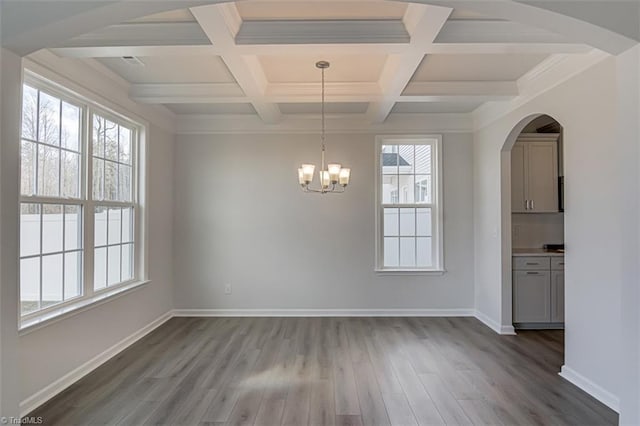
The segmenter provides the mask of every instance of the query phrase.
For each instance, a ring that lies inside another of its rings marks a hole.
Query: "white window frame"
[[[79,107],[81,111],[81,130],[79,134],[80,156],[80,169],[79,199],[36,195],[26,196],[20,191],[19,207],[23,203],[71,205],[80,205],[82,209],[82,258],[83,268],[82,295],[24,315],[18,310],[20,328],[21,332],[37,328],[59,318],[85,310],[90,306],[102,303],[107,299],[121,295],[148,282],[147,253],[147,220],[144,206],[146,187],[145,161],[147,124],[125,111],[121,112],[109,106],[107,102],[100,102],[80,94],[40,74],[25,68],[23,74],[22,88],[25,84]],[[132,202],[97,200],[93,200],[93,187],[91,182],[93,159],[92,127],[94,113],[131,130]],[[111,207],[134,207],[133,228],[133,243],[134,247],[132,279],[95,290],[94,284],[94,214],[96,205]],[[18,282],[18,302],[22,303],[20,292],[21,287]],[[22,119],[22,101],[20,115]],[[17,254],[20,258],[20,247]]]
[[[443,204],[442,135],[431,134],[427,135],[382,135],[376,136],[375,151],[375,264],[375,271],[379,273],[402,274],[440,275],[446,272],[444,266],[443,210]],[[432,203],[428,204],[423,203],[401,204],[382,204],[382,174],[381,153],[383,145],[404,145],[431,145],[432,159],[432,174],[433,186]],[[433,266],[429,268],[419,267],[384,267],[384,211],[384,207],[400,208],[404,207],[415,208],[432,208],[432,242]]]

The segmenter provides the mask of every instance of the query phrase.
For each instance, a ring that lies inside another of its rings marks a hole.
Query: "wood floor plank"
[[[443,382],[437,374],[421,374],[420,379],[434,403],[439,413],[447,425],[472,425],[472,423],[458,402],[447,389]]]
[[[230,318],[173,318],[28,415],[43,417],[45,425],[193,425],[252,424],[261,426],[290,425],[414,425],[418,424],[493,425],[616,425],[618,415],[556,374],[563,363],[564,332],[560,331],[522,332],[515,336],[499,336],[474,318]]]

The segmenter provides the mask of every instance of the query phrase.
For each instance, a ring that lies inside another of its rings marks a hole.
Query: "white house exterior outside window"
[[[376,270],[381,271],[408,271],[443,272],[442,228],[441,136],[377,136],[376,196]]]

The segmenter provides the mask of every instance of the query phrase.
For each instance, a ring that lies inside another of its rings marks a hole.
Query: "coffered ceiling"
[[[326,71],[327,113],[351,116],[381,124],[392,114],[451,114],[471,112],[485,102],[508,100],[518,95],[524,78],[556,63],[560,56],[586,54],[591,48],[564,34],[455,7],[388,1],[278,1],[246,0],[238,3],[210,4],[154,14],[93,31],[67,40],[51,50],[57,55],[75,60],[93,61],[128,83],[131,98],[143,103],[162,104],[177,115],[257,115],[266,123],[276,123],[289,115],[318,114],[320,110],[320,71],[314,67],[317,60],[331,61],[331,67]]]

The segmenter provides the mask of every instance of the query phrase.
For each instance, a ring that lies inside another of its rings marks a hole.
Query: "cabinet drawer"
[[[564,266],[565,262],[564,257],[552,257],[551,260],[551,269],[554,270],[564,270]]]
[[[550,257],[513,257],[513,270],[550,270]]]

